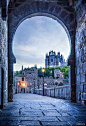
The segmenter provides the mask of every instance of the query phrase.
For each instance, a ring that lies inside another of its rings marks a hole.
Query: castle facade
[[[54,67],[58,66],[62,67],[67,65],[66,61],[65,63],[65,58],[64,60],[62,53],[61,56],[59,51],[56,56],[56,52],[52,51],[50,51],[48,56],[48,54],[46,54],[45,64],[45,68],[50,67]]]

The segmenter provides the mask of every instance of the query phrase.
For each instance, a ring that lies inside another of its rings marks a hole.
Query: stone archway
[[[30,17],[38,15],[42,16],[48,16],[54,19],[58,19],[58,20],[62,26],[63,25],[65,29],[68,33],[70,37],[71,43],[71,53],[68,60],[68,65],[70,65],[70,75],[71,91],[71,100],[74,101],[76,100],[76,92],[75,75],[75,22],[74,13],[73,9],[68,6],[68,1],[62,1],[62,4],[61,2],[53,1],[54,2],[50,1],[48,2],[42,1],[35,1],[33,0],[28,2],[28,0],[27,0],[24,2],[22,2],[22,0],[19,1],[21,2],[16,2],[16,0],[11,0],[9,4],[8,13],[9,11],[8,20],[8,93],[8,101],[13,101],[13,68],[13,63],[17,62],[13,54],[12,49],[12,43],[15,32],[20,23],[27,18]]]

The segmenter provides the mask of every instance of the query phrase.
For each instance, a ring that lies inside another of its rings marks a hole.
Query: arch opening
[[[22,20],[21,23],[18,24],[17,28],[20,27],[23,22],[25,22],[26,20],[31,20],[33,18],[34,21],[36,20],[34,19],[35,17],[38,17],[40,19],[41,16],[43,20],[43,17],[46,17],[47,19],[49,18],[49,19],[51,19],[51,20],[54,19],[55,23],[56,23],[60,25],[61,24],[62,26],[59,26],[62,27],[62,29],[65,29],[64,33],[66,31],[66,33],[65,34],[68,34],[66,35],[67,38],[67,35],[68,35],[69,42],[71,40],[67,29],[65,26],[61,21],[58,22],[58,19],[52,16],[51,16],[52,18],[50,18],[50,15],[47,17],[45,15],[40,16],[39,14],[36,14],[36,15],[31,15],[29,18],[28,17]],[[55,48],[53,48],[54,51],[56,51],[56,49]],[[17,30],[16,30],[15,35],[17,34]],[[15,45],[15,41],[14,43],[13,46]],[[39,40],[43,42],[42,40]],[[46,43],[46,44],[49,44],[49,43]],[[19,49],[17,48],[19,52]],[[50,51],[47,51],[46,53]],[[15,52],[12,53],[15,54]],[[34,84],[34,81],[33,81],[33,84]],[[26,34],[24,33],[24,35]],[[43,65],[42,67],[44,67]],[[19,92],[21,92],[20,90]],[[25,32],[25,29],[24,29]],[[58,36],[58,33],[57,36]],[[18,47],[18,46],[15,46]],[[31,85],[31,82],[30,85]],[[25,19],[27,19],[25,20]],[[28,21],[30,23],[30,22]],[[27,41],[25,40],[25,41]],[[19,43],[21,43],[19,42]],[[57,45],[59,45],[57,44]],[[36,50],[38,50],[36,49]],[[44,60],[46,60],[44,59]],[[29,64],[29,62],[28,63]],[[21,64],[21,65],[23,65]],[[23,74],[24,75],[24,73]],[[55,20],[56,20],[56,21]],[[62,24],[61,24],[62,23]],[[54,29],[55,30],[55,29]],[[57,30],[58,31],[58,30]],[[30,37],[30,36],[29,37]],[[15,40],[16,41],[16,40]],[[29,40],[30,41],[30,40]],[[48,40],[49,41],[49,40]],[[57,40],[58,41],[58,40]],[[25,43],[25,42],[24,42]],[[54,43],[53,43],[54,44]],[[34,45],[33,45],[34,46]],[[60,46],[60,45],[59,46]],[[58,50],[57,50],[58,51]],[[44,54],[45,55],[45,54]],[[35,64],[34,64],[35,65]]]

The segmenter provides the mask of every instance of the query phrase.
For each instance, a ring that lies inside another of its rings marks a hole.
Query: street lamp
[[[43,97],[44,95],[44,75],[45,69],[43,68],[42,67],[41,71],[43,74]]]
[[[34,95],[35,93],[35,78],[34,80]]]

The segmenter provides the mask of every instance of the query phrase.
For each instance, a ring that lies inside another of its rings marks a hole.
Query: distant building
[[[64,60],[62,53],[61,56],[59,51],[57,55],[56,54],[54,51],[50,51],[49,54],[50,55],[46,54],[45,64],[45,68],[50,67],[54,67],[58,66],[62,67],[67,65],[66,61],[65,63],[65,58]]]
[[[62,72],[59,71],[61,70],[55,69],[54,72],[54,78],[59,78],[60,77],[64,78],[64,76]]]
[[[27,84],[25,80],[25,76],[21,74],[20,74],[16,76],[15,79],[15,93],[23,93],[27,92]]]
[[[38,70],[35,68],[32,68],[28,69],[24,69],[22,72],[22,74],[16,76],[15,79],[15,83],[16,93],[26,93],[31,92],[31,90],[35,88],[36,86],[37,88],[37,82],[38,74]]]

